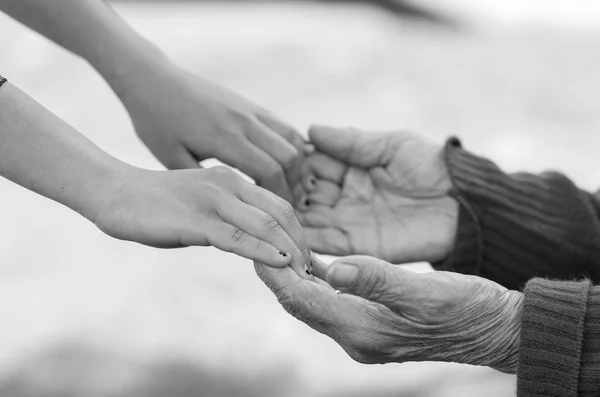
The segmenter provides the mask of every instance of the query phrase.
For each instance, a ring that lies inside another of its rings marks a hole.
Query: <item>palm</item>
[[[395,133],[381,135],[362,151],[353,150],[352,163],[374,163],[378,165],[369,167],[349,166],[339,184],[339,194],[337,199],[324,205],[318,202],[311,206],[300,218],[307,227],[307,238],[315,250],[330,254],[341,255],[361,254],[374,256],[393,262],[420,261],[434,261],[442,259],[451,251],[457,215],[457,203],[445,194],[450,186],[441,157],[440,146],[430,144],[414,134]],[[364,158],[360,158],[361,153],[365,153]]]

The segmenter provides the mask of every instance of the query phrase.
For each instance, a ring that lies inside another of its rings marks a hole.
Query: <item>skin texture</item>
[[[303,139],[296,130],[268,111],[226,88],[205,80],[173,64],[159,49],[136,33],[106,2],[99,0],[0,0],[0,10],[88,61],[103,77],[121,100],[128,111],[138,135],[154,155],[169,169],[199,168],[199,161],[214,157],[254,178],[257,183],[289,201],[303,195],[298,181],[303,154]],[[298,190],[292,192],[288,186],[295,186]]]
[[[435,261],[443,259],[450,253],[453,246],[458,215],[458,203],[446,194],[452,185],[443,160],[443,146],[416,134],[402,131],[379,133],[319,126],[313,126],[308,133],[316,151],[308,156],[302,170],[302,183],[308,194],[309,204],[299,208],[299,218],[304,227],[310,247],[317,252],[341,256],[359,254],[371,255],[395,263],[414,261]]]
[[[11,84],[6,82],[0,90],[0,175],[24,187],[63,204],[83,215],[110,236],[156,247],[167,248],[186,246],[212,246],[250,259],[263,261],[271,266],[291,266],[301,277],[313,279],[304,270],[305,263],[310,262],[309,254],[300,225],[290,204],[274,194],[248,182],[228,167],[173,171],[150,171],[133,167],[116,159],[104,152],[71,127],[41,106]]]
[[[274,269],[255,263],[257,274],[274,293],[285,310],[314,329],[332,338],[356,361],[367,364],[415,361],[442,361],[487,366],[509,373],[515,373],[517,364],[522,303],[522,293],[510,291],[491,281],[477,277],[444,272],[416,274],[372,257],[356,256],[339,259],[329,267],[313,257],[315,274],[323,276],[327,283],[302,280],[290,269]],[[337,296],[335,289],[342,290]]]

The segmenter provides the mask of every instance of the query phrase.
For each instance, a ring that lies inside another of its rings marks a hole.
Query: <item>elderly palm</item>
[[[367,254],[393,262],[401,262],[421,260],[434,261],[443,259],[452,250],[459,206],[447,193],[451,185],[443,159],[443,147],[419,135],[408,132],[369,133],[351,129],[344,130],[327,127],[311,127],[310,138],[317,151],[307,159],[303,171],[305,187],[309,192],[309,205],[299,215],[311,248],[319,252],[337,255]]]

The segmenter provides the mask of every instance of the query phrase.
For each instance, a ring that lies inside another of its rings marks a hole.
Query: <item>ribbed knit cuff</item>
[[[459,210],[456,234],[454,246],[452,252],[449,257],[442,261],[431,263],[436,270],[445,271],[451,271],[466,274],[479,275],[483,254],[483,243],[481,227],[478,217],[474,209],[457,187],[459,184],[454,179],[454,172],[449,173],[453,183],[453,188],[449,191],[449,195],[459,202]],[[456,138],[450,138],[446,143],[444,150],[444,155],[445,161],[450,171],[452,171],[452,166],[454,157],[462,155],[456,151],[461,147],[460,141]]]
[[[566,177],[557,173],[547,173],[540,175],[524,174],[506,174],[491,161],[462,149],[459,139],[450,138],[445,146],[445,160],[453,185],[449,194],[459,202],[459,220],[453,254],[445,261],[433,264],[434,268],[479,275],[497,282],[511,289],[521,289],[528,280],[534,277],[544,277],[562,279],[586,277],[596,281],[600,280],[600,224],[588,193],[581,191]]]
[[[578,396],[582,369],[588,365],[582,359],[584,346],[592,341],[585,326],[588,309],[588,298],[591,287],[590,281],[573,282],[567,281],[552,281],[544,279],[534,279],[526,285],[524,302],[517,374],[517,396]],[[596,334],[593,342],[597,343],[600,335]]]
[[[587,397],[596,396],[600,396],[600,286],[595,286],[590,289],[587,305],[587,313],[585,319],[581,365],[579,377],[579,386],[578,395]]]

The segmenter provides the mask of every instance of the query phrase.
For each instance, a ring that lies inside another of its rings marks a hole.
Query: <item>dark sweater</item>
[[[551,172],[538,175],[524,174],[505,174],[492,162],[474,155],[462,149],[457,139],[449,139],[445,149],[446,161],[453,183],[451,194],[460,204],[458,228],[453,254],[445,261],[433,264],[438,270],[447,270],[486,277],[512,289],[521,289],[526,283],[519,355],[517,396],[600,396],[600,286],[592,286],[600,281],[600,197],[578,189],[569,179],[558,173]],[[585,281],[552,281],[545,278],[568,280],[585,278]]]

